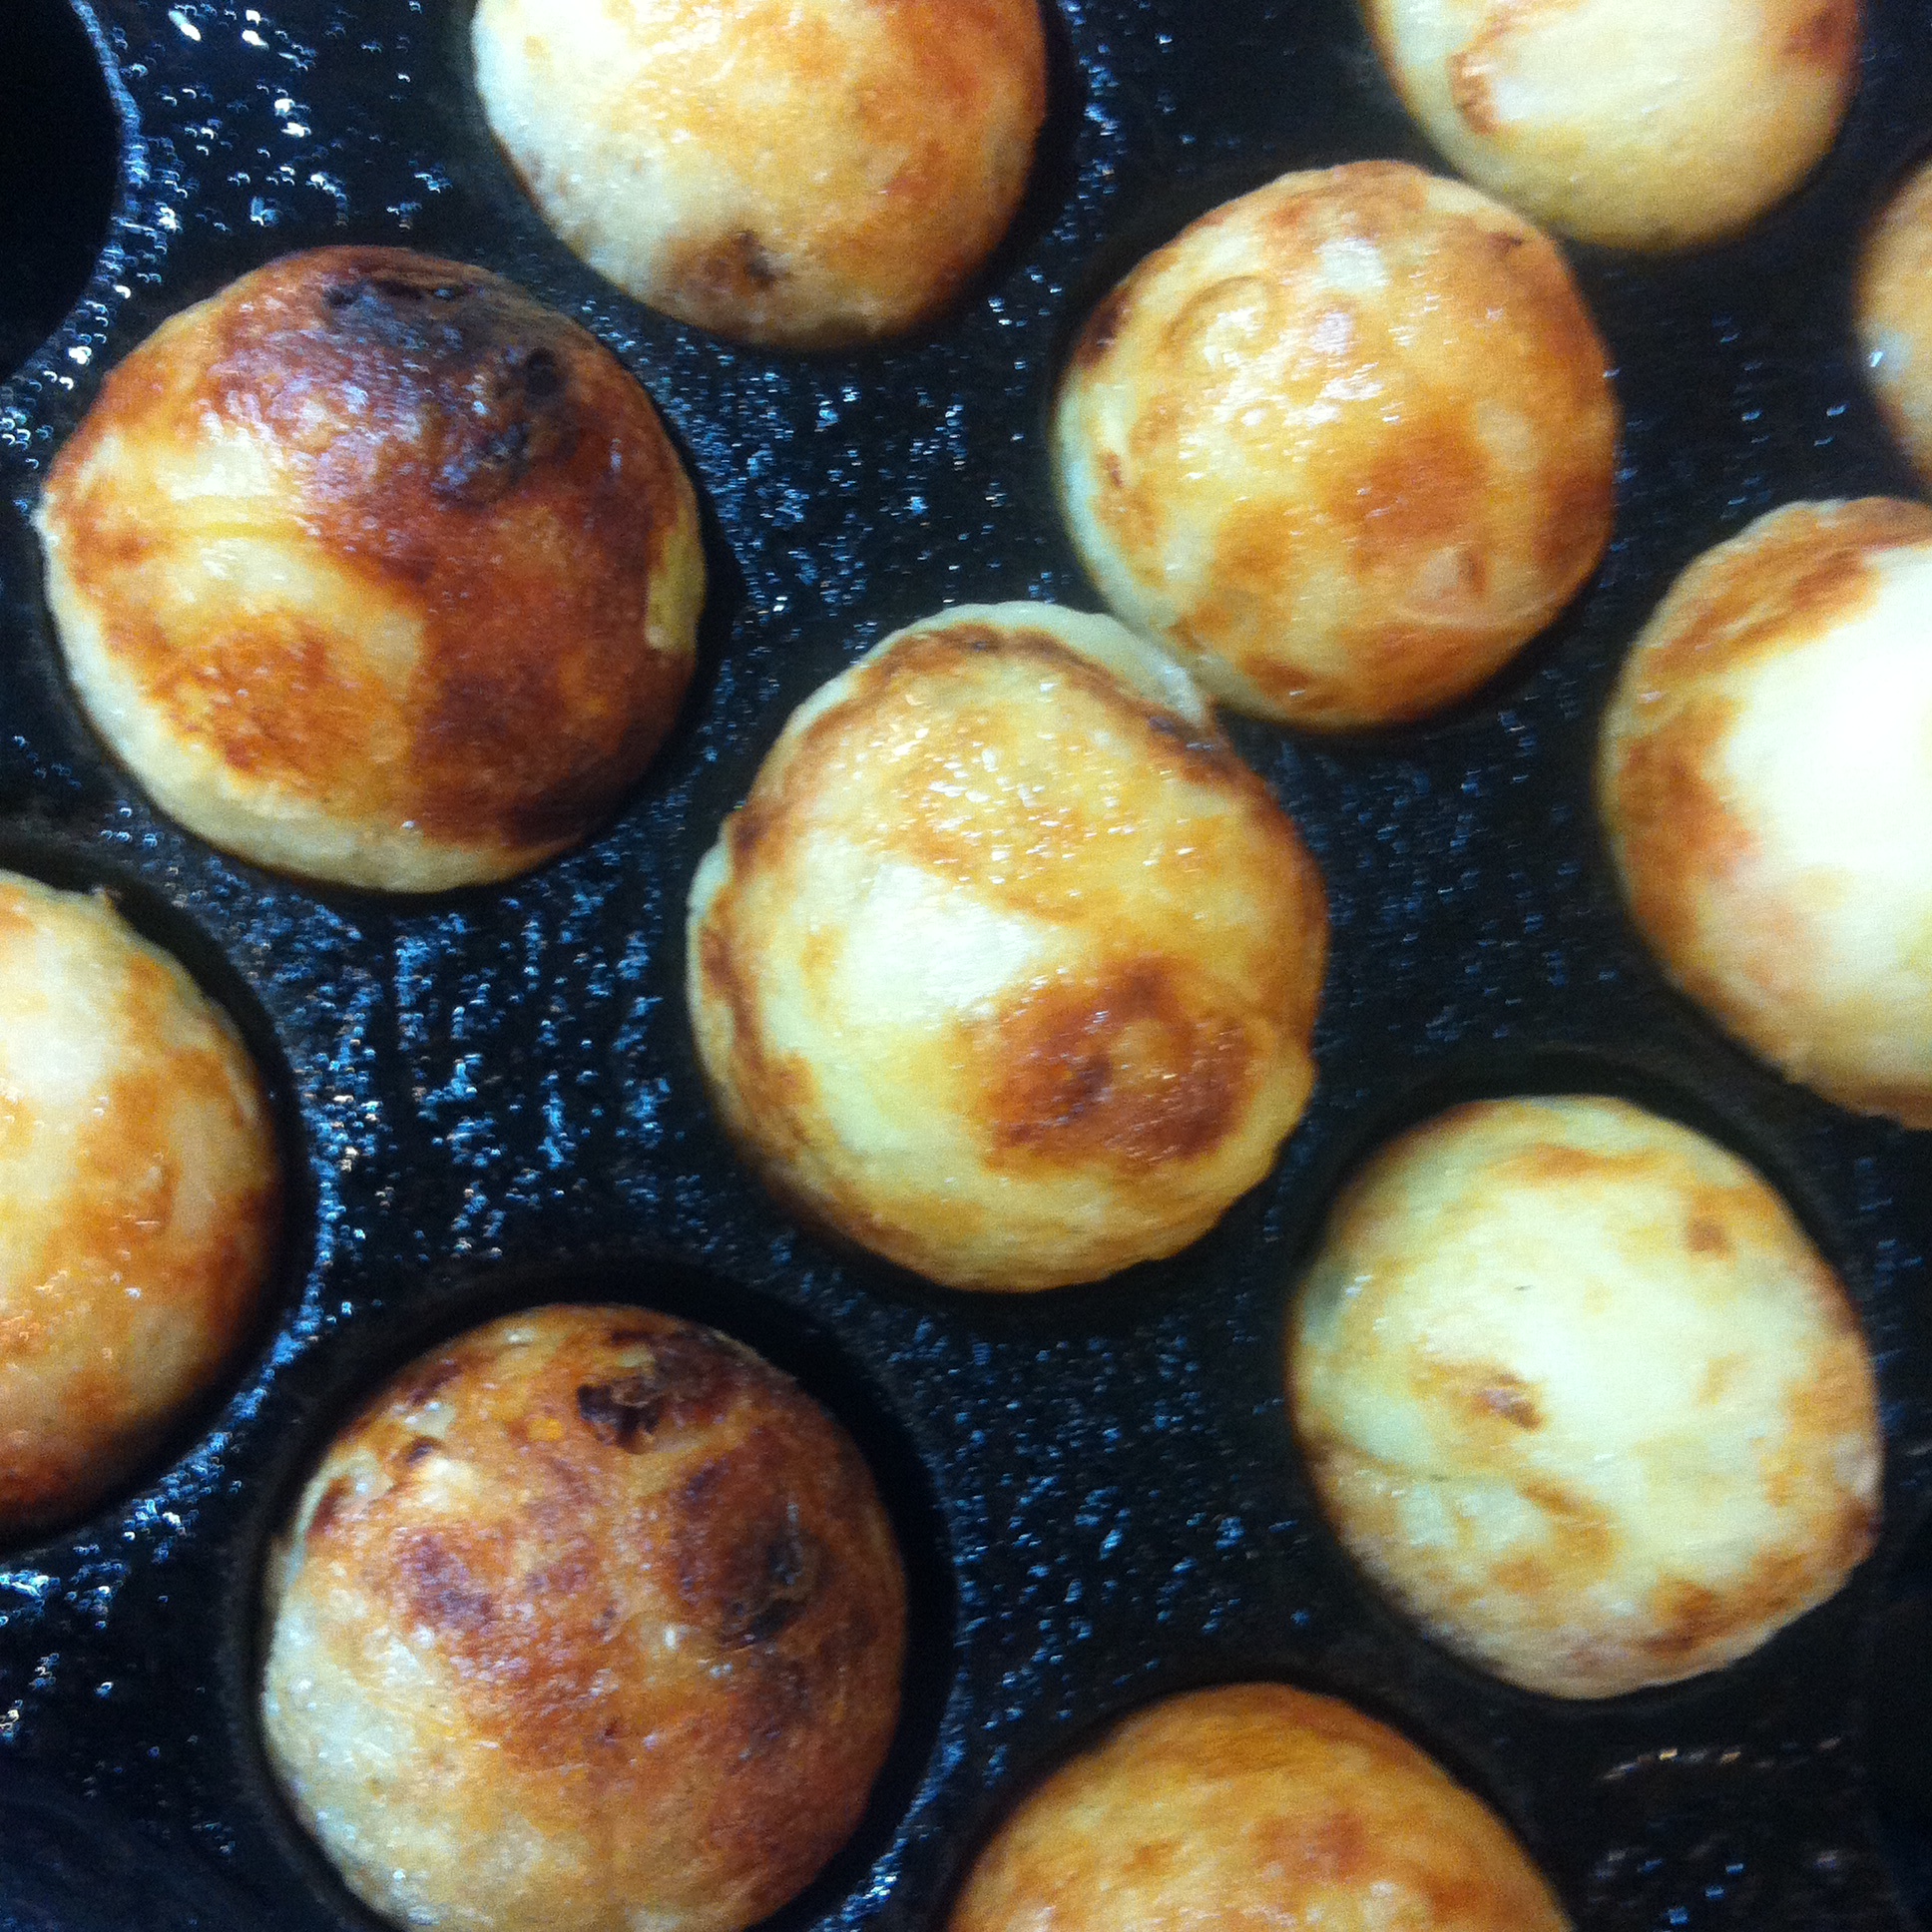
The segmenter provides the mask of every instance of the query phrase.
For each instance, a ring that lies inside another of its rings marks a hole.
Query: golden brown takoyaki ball
[[[257,1072],[233,1025],[173,958],[134,934],[104,896],[59,891],[0,872],[0,1536],[11,1538],[78,1517],[122,1485],[231,1365],[252,1328],[276,1244],[282,1188],[275,1137]]]
[[[1866,500],[1785,505],[1691,563],[1659,606],[1630,654],[1606,715],[1599,756],[1598,792],[1609,844],[1634,919],[1672,978],[1719,1024],[1787,1076],[1847,1108],[1932,1128],[1932,512],[1915,502]]]
[[[1610,536],[1619,417],[1604,347],[1561,254],[1525,221],[1467,188],[1396,163],[1366,162],[1285,177],[1210,212],[1137,266],[1089,316],[1061,380],[1052,429],[1058,491],[1078,550],[1115,615],[1173,651],[1220,702],[1288,724],[1346,729],[1415,720],[1479,687],[1558,614],[1596,567]]]
[[[261,1713],[271,1765],[288,1801],[360,1899],[398,1925],[526,1932],[739,1932],[792,1897],[842,1844],[860,1816],[896,1726],[905,1639],[905,1596],[899,1553],[869,1473],[847,1434],[787,1377],[714,1330],[627,1306],[552,1306],[498,1320],[425,1355],[400,1373],[331,1443],[270,1558]]]
[[[899,333],[939,312],[994,249],[1022,200],[1047,103],[1044,31],[1037,0],[619,0],[561,6],[554,0],[478,0],[472,34],[478,87],[491,127],[547,220],[571,249],[642,302],[731,337],[797,348],[824,348]]]
[[[1458,171],[1546,226],[1577,239],[1618,247],[1667,250],[1709,243],[1735,235],[1792,192],[1830,151],[1856,84],[1861,29],[1859,0],[1362,0],[1387,69],[1411,112]]]
[[[691,903],[688,992],[700,1056],[725,1127],[770,1187],[809,1219],[947,1285],[1012,1291],[1089,1280],[1184,1247],[1264,1175],[1304,1107],[1315,1076],[1309,1041],[1326,957],[1325,893],[1294,826],[1215,729],[1184,672],[1110,620],[1043,605],[963,606],[899,632],[799,707],[695,879]]]
[[[1867,374],[1887,422],[1927,487],[1932,487],[1932,162],[1918,168],[1891,199],[1864,243],[1855,289],[1855,323]]]
[[[342,247],[283,257],[170,320],[117,367],[52,469],[39,510],[50,602],[76,692],[106,742],[166,810],[213,843],[273,868],[352,885],[411,892],[502,878],[574,844],[614,808],[669,730],[690,677],[705,576],[693,490],[647,396],[596,338],[488,271],[388,248]]]
[[[1028,1795],[980,1854],[949,1919],[949,1932],[1256,1932],[1279,1927],[1341,1932],[1564,1932],[1569,1922],[1522,1847],[1487,1808],[1407,1740],[1343,1702],[1270,1684],[1247,1684],[1176,1696],[1126,1719]]]
[[[1294,1424],[1324,1509],[1344,1544],[1401,1609],[1444,1645],[1509,1682],[1553,1695],[1595,1699],[1687,1678],[1736,1660],[1838,1590],[1873,1545],[1883,1458],[1872,1366],[1846,1293],[1777,1195],[1743,1162],[1690,1130],[1618,1099],[1576,1096],[1465,1104],[1382,1148],[1334,1206],[1290,1322],[1289,1386]]]

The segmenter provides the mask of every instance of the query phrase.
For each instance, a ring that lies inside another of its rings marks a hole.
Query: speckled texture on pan
[[[813,360],[726,347],[616,296],[546,234],[487,141],[464,74],[461,0],[95,0],[132,124],[108,249],[77,310],[0,392],[0,861],[62,881],[105,880],[230,1003],[280,1086],[298,1187],[275,1315],[239,1383],[129,1499],[67,1534],[0,1556],[0,1802],[20,1816],[98,1818],[103,1844],[135,1843],[183,1897],[227,1886],[245,1921],[307,1929],[367,1925],[269,1795],[250,1714],[256,1577],[267,1527],[330,1426],[424,1342],[526,1299],[626,1295],[724,1326],[794,1372],[851,1424],[881,1476],[913,1564],[913,1658],[902,1736],[859,1837],[779,1925],[927,1929],[1004,1802],[1102,1721],[1167,1690],[1271,1676],[1355,1698],[1446,1761],[1518,1829],[1582,1928],[1905,1928],[1864,1792],[1866,1663],[1885,1577],[1919,1531],[1932,1420],[1927,1139],[1841,1114],[1750,1063],[1671,994],[1624,919],[1588,802],[1594,724],[1626,641],[1688,558],[1783,499],[1911,491],[1848,347],[1848,271],[1857,231],[1932,133],[1932,15],[1916,0],[1878,0],[1860,94],[1834,158],[1793,201],[1730,248],[1663,264],[1574,250],[1582,283],[1614,352],[1626,420],[1617,541],[1602,572],[1551,634],[1450,718],[1398,734],[1320,743],[1241,724],[1234,735],[1304,828],[1331,891],[1333,949],[1315,1102],[1272,1177],[1200,1245],[1112,1284],[994,1306],[828,1250],[798,1232],[730,1156],[703,1100],[681,1000],[683,899],[691,873],[793,704],[891,629],[946,602],[1040,595],[1093,603],[1053,511],[1043,431],[1054,364],[1087,305],[1143,251],[1207,207],[1287,169],[1376,154],[1424,160],[1345,0],[1061,0],[1054,103],[1035,192],[1008,243],[956,314],[911,343]],[[707,509],[715,592],[688,717],[621,815],[579,851],[502,890],[413,903],[316,893],[220,858],[159,816],[102,753],[61,683],[26,520],[42,472],[111,364],[165,316],[281,249],[343,240],[408,242],[500,269],[596,330],[647,384],[690,457]],[[1383,1133],[1461,1095],[1581,1084],[1632,1093],[1729,1138],[1785,1187],[1853,1288],[1878,1360],[1890,1462],[1882,1549],[1842,1596],[1727,1673],[1581,1713],[1495,1686],[1418,1639],[1339,1555],[1289,1444],[1275,1375],[1286,1283],[1340,1173]],[[7,33],[38,31],[68,0],[16,0]],[[69,1825],[20,1836],[73,1860]],[[62,1894],[77,1932],[97,1924],[80,1886]]]

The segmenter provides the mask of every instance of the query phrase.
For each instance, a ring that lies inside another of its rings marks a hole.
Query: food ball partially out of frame
[[[1736,1661],[1837,1591],[1874,1543],[1882,1462],[1874,1371],[1847,1294],[1778,1195],[1742,1161],[1690,1129],[1618,1099],[1586,1095],[1471,1103],[1423,1124],[1382,1148],[1336,1202],[1290,1317],[1288,1381],[1293,1423],[1325,1512],[1350,1553],[1433,1638],[1511,1684],[1561,1697],[1600,1698],[1679,1681]]]
[[[1245,1684],[1174,1696],[1126,1719],[1027,1794],[979,1855],[948,1920],[948,1932],[1191,1932],[1198,1928],[1319,1928],[1325,1932],[1566,1932],[1569,1923],[1540,1873],[1500,1819],[1406,1739],[1339,1700],[1272,1684]]]
[[[166,810],[212,843],[271,868],[351,886],[422,892],[505,878],[577,842],[614,809],[670,729],[691,675],[705,576],[694,491],[648,397],[596,338],[488,271],[388,248],[344,247],[293,255],[260,268],[168,322],[118,366],[52,468],[39,509],[49,599],[76,693],[105,741]]]
[[[280,1227],[282,1180],[275,1135],[258,1074],[233,1024],[174,959],[135,934],[104,896],[60,891],[0,872],[0,1537],[9,1540],[77,1518],[127,1480],[229,1368],[253,1328]]]
[[[1184,1247],[1264,1176],[1307,1101],[1315,1074],[1309,1044],[1326,956],[1325,892],[1294,826],[1216,730],[1184,672],[1112,621],[1039,604],[957,608],[894,635],[798,709],[694,880],[688,989],[699,1053],[724,1126],[770,1187],[807,1219],[949,1286],[1018,1291],[1090,1280]]]
[[[1597,779],[1604,826],[1632,916],[1673,980],[1722,1027],[1784,1074],[1841,1106],[1932,1129],[1932,511],[1915,502],[1880,498],[1785,505],[1690,564],[1632,648],[1604,719]]]
[[[1885,417],[1925,487],[1932,488],[1932,161],[1918,167],[1896,191],[1865,240],[1855,285],[1855,324],[1868,379]]]
[[[1413,722],[1475,691],[1560,613],[1596,567],[1611,534],[1619,414],[1603,344],[1561,254],[1521,218],[1465,187],[1396,163],[1368,162],[1287,176],[1210,212],[1133,269],[1088,317],[1062,376],[1051,430],[1058,490],[1078,550],[1115,615],[1175,653],[1220,702],[1285,724],[1338,730]]]
[[[740,1932],[794,1896],[844,1842],[859,1819],[896,1727],[905,1645],[905,1590],[898,1548],[869,1472],[845,1431],[783,1374],[714,1330],[627,1306],[552,1306],[494,1321],[406,1367],[331,1443],[270,1557],[261,1712],[270,1762],[288,1801],[360,1899],[399,1926],[527,1932]]]
[[[1037,0],[619,0],[563,6],[556,0],[478,0],[472,31],[478,89],[491,127],[545,218],[573,250],[640,301],[735,339],[799,349],[845,346],[903,332],[940,312],[995,248],[1022,201],[1047,103],[1045,37]]]
[[[1459,172],[1560,234],[1610,246],[1664,251],[1707,244],[1736,235],[1796,189],[1831,149],[1854,90],[1860,42],[1860,0],[1565,0],[1555,6],[1510,0],[1362,0],[1384,63],[1410,111]]]

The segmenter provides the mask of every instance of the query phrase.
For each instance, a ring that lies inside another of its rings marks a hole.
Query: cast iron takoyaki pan
[[[1739,243],[1673,262],[1571,250],[1615,357],[1626,423],[1616,545],[1586,595],[1497,685],[1428,726],[1332,742],[1237,724],[1237,740],[1302,826],[1327,875],[1335,935],[1314,1105],[1269,1181],[1182,1256],[1101,1285],[1009,1301],[948,1293],[800,1234],[728,1152],[705,1103],[683,1014],[683,901],[692,872],[794,703],[893,627],[952,601],[1044,596],[1092,604],[1051,503],[1042,426],[1057,359],[1084,309],[1135,256],[1210,204],[1292,167],[1372,155],[1428,160],[1342,0],[1055,0],[1055,102],[1033,194],[1003,252],[949,318],[915,339],[835,357],[737,349],[640,309],[579,264],[533,215],[483,128],[467,72],[463,0],[7,0],[0,66],[1,356],[0,862],[61,883],[103,883],[231,1007],[270,1075],[297,1188],[273,1304],[242,1374],[127,1496],[70,1533],[0,1556],[0,1923],[32,1927],[369,1926],[272,1794],[252,1721],[258,1570],[267,1533],[322,1439],[372,1385],[426,1342],[524,1301],[610,1295],[704,1317],[787,1365],[851,1424],[882,1477],[913,1572],[913,1655],[901,1737],[858,1838],[776,1925],[936,1928],[963,1862],[1011,1795],[1099,1723],[1167,1690],[1264,1675],[1342,1693],[1398,1724],[1501,1808],[1585,1928],[1904,1926],[1932,1894],[1932,1561],[1922,1535],[1932,1421],[1932,1140],[1834,1110],[1750,1062],[1670,992],[1624,918],[1593,819],[1588,776],[1597,715],[1626,644],[1679,567],[1777,502],[1914,489],[1863,391],[1847,332],[1848,269],[1858,235],[1895,177],[1932,139],[1932,8],[1876,0],[1851,121],[1822,173]],[[27,517],[46,466],[116,360],[166,316],[279,251],[344,240],[395,242],[488,264],[586,322],[641,376],[680,438],[705,496],[713,581],[699,685],[676,736],[619,817],[582,849],[505,888],[412,902],[309,889],[220,857],[158,815],[102,751],[61,680]],[[1286,1288],[1339,1176],[1391,1129],[1454,1097],[1575,1085],[1640,1096],[1732,1142],[1783,1186],[1854,1290],[1880,1370],[1888,1457],[1884,1539],[1847,1591],[1742,1664],[1677,1689],[1586,1706],[1511,1691],[1453,1661],[1392,1615],[1321,1528],[1282,1413],[1278,1365]]]

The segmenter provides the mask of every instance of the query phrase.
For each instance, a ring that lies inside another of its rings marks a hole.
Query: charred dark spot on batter
[[[452,1355],[444,1355],[422,1365],[395,1394],[393,1406],[406,1412],[424,1407],[446,1386],[463,1373],[463,1361]]]
[[[717,241],[707,240],[685,244],[667,265],[670,279],[686,290],[701,305],[721,312],[743,302],[758,302],[789,276],[786,260],[767,246],[756,231],[741,229]]]
[[[818,1601],[830,1583],[835,1564],[795,1483],[797,1458],[804,1444],[775,1413],[770,1422],[756,1425],[735,1446],[700,1467],[669,1499],[669,1521],[674,1527],[679,1594],[694,1620],[728,1650],[765,1646],[800,1619]]]
[[[1080,335],[1073,354],[1073,363],[1076,368],[1090,367],[1105,356],[1117,340],[1125,314],[1128,297],[1124,284],[1110,292],[1094,309]]]
[[[755,287],[767,288],[775,285],[784,278],[785,270],[782,261],[767,248],[754,231],[742,230],[733,237],[729,245],[734,256],[737,273],[745,283]]]
[[[701,1428],[716,1422],[745,1388],[776,1373],[704,1328],[680,1324],[657,1333],[634,1328],[613,1329],[612,1345],[648,1350],[648,1360],[625,1365],[628,1372],[580,1385],[576,1392],[577,1411],[584,1422],[605,1444],[635,1453],[643,1451],[659,1431]]]
[[[1515,1377],[1502,1377],[1480,1388],[1476,1398],[1480,1406],[1488,1412],[1525,1431],[1541,1429],[1543,1418],[1530,1389]]]
[[[568,406],[567,382],[556,355],[549,348],[518,343],[501,346],[479,362],[465,386],[460,407],[443,412],[444,444],[432,487],[438,497],[480,507],[497,501],[516,487],[535,465],[567,459],[577,441],[577,425]]]
[[[417,275],[397,266],[325,282],[320,291],[325,321],[331,329],[423,358],[463,353],[474,328],[474,319],[463,314],[458,306],[480,291],[480,284],[443,275]]]
[[[425,299],[454,300],[458,291],[455,284],[446,280],[430,283],[417,282],[397,274],[365,274],[326,284],[321,292],[325,306],[337,313],[360,302],[377,300],[390,305]]]
[[[347,1477],[337,1477],[329,1482],[318,1501],[303,1534],[304,1542],[312,1545],[325,1537],[341,1515],[343,1507],[352,1491],[352,1484]]]
[[[430,1458],[442,1452],[442,1445],[435,1439],[425,1436],[419,1436],[411,1441],[403,1453],[401,1460],[405,1468],[415,1468]]]
[[[547,312],[493,278],[411,273],[407,266],[391,265],[325,282],[320,293],[326,329],[346,341],[352,357],[378,356],[409,389],[427,432],[431,490],[439,499],[480,507],[498,501],[539,464],[567,459],[579,435],[565,367],[554,345],[559,325]]]
[[[585,1423],[605,1444],[634,1453],[646,1445],[639,1438],[651,1438],[662,1422],[669,1397],[666,1379],[655,1365],[615,1381],[581,1385],[576,1391],[577,1410]]]
[[[422,1621],[436,1629],[459,1634],[478,1633],[494,1619],[494,1602],[469,1569],[461,1554],[434,1533],[422,1532],[403,1539],[396,1557],[398,1574],[409,1601]]]
[[[768,1643],[803,1615],[819,1592],[826,1564],[823,1545],[800,1524],[796,1502],[788,1504],[784,1518],[765,1525],[746,1542],[732,1590],[722,1603],[721,1636],[732,1647],[749,1647]]]

